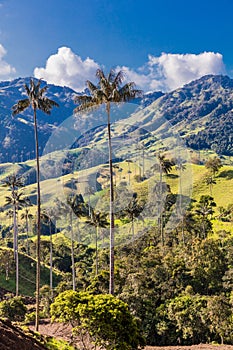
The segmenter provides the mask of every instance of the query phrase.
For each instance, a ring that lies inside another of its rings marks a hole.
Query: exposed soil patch
[[[20,329],[14,326],[9,322],[1,320],[0,321],[0,349],[3,350],[45,350],[47,349],[33,338],[28,335],[24,334]]]
[[[174,346],[158,347],[154,347],[148,346],[144,349],[149,350],[233,350],[233,346],[229,345],[216,345],[202,344],[198,344],[200,345],[184,346]]]

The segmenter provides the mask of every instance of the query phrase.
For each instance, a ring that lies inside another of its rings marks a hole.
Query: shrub
[[[0,315],[1,317],[9,319],[11,321],[20,321],[24,320],[24,319],[27,309],[23,302],[21,297],[14,297],[10,299],[0,302]]]

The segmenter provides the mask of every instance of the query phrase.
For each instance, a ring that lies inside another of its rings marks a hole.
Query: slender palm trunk
[[[162,185],[163,187],[162,180],[163,182],[162,172],[162,168],[160,164],[160,172],[159,189],[159,213],[158,224],[161,237],[161,242],[163,247],[164,245],[164,240],[163,223],[163,210],[162,205],[163,199],[162,201],[163,189]]]
[[[70,214],[71,235],[71,254],[72,270],[72,284],[74,292],[76,290],[75,273],[75,267],[74,250],[74,244],[73,229],[72,212]]]
[[[132,217],[132,236],[134,240],[134,217]]]
[[[26,208],[26,249],[28,256],[29,254],[29,230],[28,217],[28,213]]]
[[[14,256],[16,268],[16,296],[18,296],[19,288],[19,267],[18,250],[18,232],[17,215],[17,210],[16,203],[13,207],[13,211],[14,231]]]
[[[17,229],[16,210],[16,206],[14,203],[13,208],[13,245],[14,255],[14,259],[16,259],[16,243]]]
[[[184,213],[182,211],[182,171],[180,168],[179,173],[179,188],[180,186],[179,191],[180,191],[179,200],[179,209],[181,217],[181,222],[182,238],[183,244],[185,244],[184,231]]]
[[[53,250],[52,233],[51,220],[51,218],[49,222],[50,236],[50,295],[52,299],[53,295],[53,263],[52,265],[53,257]]]
[[[109,158],[109,164],[110,186],[110,237],[110,270],[109,289],[109,294],[114,294],[114,225],[114,190],[113,177],[112,156],[111,132],[110,113],[110,103],[109,101],[106,105],[106,109],[108,120],[107,128],[108,130],[108,136]]]
[[[98,274],[98,235],[99,227],[97,224],[96,231],[95,244],[96,260],[96,277]]]
[[[35,330],[38,331],[39,329],[39,316],[40,296],[40,267],[41,263],[40,254],[40,245],[41,217],[41,204],[40,183],[40,171],[39,154],[38,133],[37,127],[37,123],[36,108],[33,108],[34,114],[34,125],[35,145],[36,157],[37,189],[37,235],[36,256],[37,260],[36,271],[36,311]]]

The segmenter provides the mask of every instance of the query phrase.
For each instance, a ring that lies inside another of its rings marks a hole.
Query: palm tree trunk
[[[185,244],[184,231],[184,213],[182,211],[182,171],[180,168],[179,173],[179,192],[180,190],[179,199],[179,209],[181,217],[181,222],[182,238],[183,244]]]
[[[16,215],[16,207],[14,203],[13,210],[13,245],[14,255],[14,259],[16,259],[16,242],[17,230]]]
[[[160,172],[159,189],[159,207],[159,212],[158,225],[161,237],[161,242],[163,247],[164,245],[164,240],[163,223],[163,217],[162,213],[163,209],[162,206],[162,197],[163,193],[162,184],[163,179],[162,174],[162,168],[160,164]]]
[[[37,127],[37,123],[36,108],[33,109],[34,113],[34,128],[35,144],[36,160],[37,188],[37,234],[36,255],[37,260],[36,271],[36,311],[35,330],[38,331],[39,329],[39,316],[40,296],[40,264],[41,266],[40,259],[40,240],[41,220],[40,222],[41,216],[41,204],[40,183],[40,173],[39,154],[38,133]]]
[[[28,213],[26,208],[26,249],[28,256],[29,254],[29,230],[28,217]]]
[[[17,215],[17,209],[15,204],[13,210],[14,228],[14,255],[16,267],[16,296],[18,296],[19,288],[19,267],[18,250],[18,232]]]
[[[134,240],[134,216],[132,219],[132,236]]]
[[[14,237],[14,243],[13,241],[14,249],[14,255],[16,270],[15,269],[16,276],[15,274],[16,288],[16,296],[18,296],[19,286],[19,268],[18,251],[18,231],[17,216],[17,212],[16,203],[13,207],[13,219]]]
[[[72,270],[72,282],[73,290],[75,291],[76,289],[75,276],[76,278],[75,273],[75,267],[74,250],[74,244],[73,229],[72,212],[70,214],[71,235],[71,254]]]
[[[97,224],[96,231],[95,244],[96,260],[96,277],[98,274],[98,231],[99,227]]]
[[[114,225],[114,192],[113,177],[112,156],[111,132],[110,113],[110,103],[109,101],[106,105],[106,109],[108,120],[107,128],[108,130],[108,137],[109,157],[109,165],[110,185],[110,237],[110,270],[109,289],[109,294],[114,294]]]
[[[50,295],[52,299],[53,295],[53,263],[52,265],[53,257],[53,248],[52,235],[51,220],[51,218],[49,222],[50,236]]]

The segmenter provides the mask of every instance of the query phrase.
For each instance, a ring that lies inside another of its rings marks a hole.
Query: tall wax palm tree
[[[216,185],[216,181],[213,176],[208,176],[205,180],[206,184],[209,185],[210,192],[210,196],[212,196],[213,186],[215,183]]]
[[[96,262],[95,260],[96,266],[96,277],[98,274],[98,244],[99,228],[105,228],[110,225],[107,219],[107,214],[105,213],[96,212],[95,210],[91,208],[91,214],[89,219],[85,221],[96,228],[95,235],[95,254]]]
[[[16,296],[18,296],[19,288],[19,266],[18,245],[18,209],[22,208],[27,202],[27,200],[21,196],[23,196],[23,192],[18,192],[18,190],[13,190],[11,196],[6,196],[5,199],[5,206],[7,206],[11,205],[13,208],[13,213],[14,241],[14,254],[16,269]]]
[[[62,214],[68,217],[69,218],[69,222],[71,237],[71,251],[72,273],[72,285],[74,291],[76,288],[76,279],[75,266],[74,245],[74,240],[73,219],[73,215],[74,215],[79,218],[83,216],[88,216],[88,209],[85,203],[81,194],[76,194],[72,193],[67,196],[66,201],[67,202],[63,202],[58,199],[56,199],[56,203],[60,214]]]
[[[185,215],[184,210],[182,213],[182,194],[183,196],[182,189],[182,172],[185,171],[186,167],[185,163],[184,165],[184,160],[182,160],[179,156],[176,161],[176,169],[179,173],[179,204],[178,208],[179,210],[179,214],[181,218],[182,224],[182,238],[184,244],[184,216]]]
[[[159,214],[158,221],[158,225],[161,237],[162,244],[164,247],[164,239],[163,220],[163,212],[162,203],[163,185],[163,174],[164,174],[168,175],[171,171],[173,166],[174,166],[174,162],[170,160],[163,154],[156,154],[155,152],[155,155],[158,159],[159,164],[156,164],[152,166],[153,171],[154,170],[159,170],[159,193],[158,210]]]
[[[140,218],[140,215],[143,210],[143,206],[138,203],[137,192],[133,193],[132,199],[127,204],[123,210],[119,213],[120,218],[123,217],[123,218],[126,217],[130,220],[131,224],[132,236],[134,239],[134,223],[136,218]]]
[[[4,180],[2,182],[3,187],[8,187],[11,192],[11,197],[12,198],[8,197],[8,202],[13,205],[13,240],[14,256],[16,259],[16,244],[17,234],[16,215],[17,210],[16,207],[16,202],[17,204],[16,198],[16,194],[19,188],[22,188],[24,185],[23,177],[13,174],[11,175],[10,175]],[[14,203],[10,203],[11,199],[15,199],[15,205],[12,204]]]
[[[29,222],[33,219],[33,215],[31,214],[28,206],[32,205],[31,204],[30,200],[28,198],[28,201],[26,205],[25,206],[25,211],[22,213],[20,218],[23,220],[25,220],[26,228],[26,239],[27,245],[26,249],[28,256],[29,254]]]
[[[37,257],[36,290],[36,318],[35,327],[37,332],[39,328],[39,314],[40,292],[40,235],[41,205],[40,182],[40,173],[39,150],[38,136],[37,117],[37,111],[40,110],[45,113],[49,115],[51,113],[51,109],[55,106],[58,107],[58,104],[54,101],[45,96],[48,86],[46,85],[41,88],[41,80],[35,81],[34,79],[30,79],[30,85],[24,84],[24,87],[27,95],[27,99],[20,100],[12,107],[13,115],[21,113],[28,108],[31,107],[33,111],[34,128],[35,148],[36,162],[37,184],[37,253]]]
[[[108,141],[109,157],[110,192],[110,241],[110,270],[109,293],[114,295],[114,224],[114,190],[113,177],[112,154],[111,129],[111,121],[110,117],[111,107],[111,103],[127,102],[137,97],[142,95],[142,91],[135,89],[135,85],[132,81],[122,86],[124,79],[124,75],[123,71],[116,72],[113,68],[106,77],[102,69],[97,69],[96,74],[98,81],[97,86],[88,80],[87,85],[90,95],[76,96],[75,102],[80,104],[74,110],[75,114],[86,110],[91,110],[98,107],[104,103],[107,116]]]
[[[54,223],[55,229],[55,234],[57,230],[56,227],[56,221],[61,218],[60,217],[58,214],[58,208],[56,207],[52,207],[42,210],[41,217],[41,219],[49,226],[50,244],[50,293],[51,299],[53,296],[53,247],[52,228],[52,223]]]

